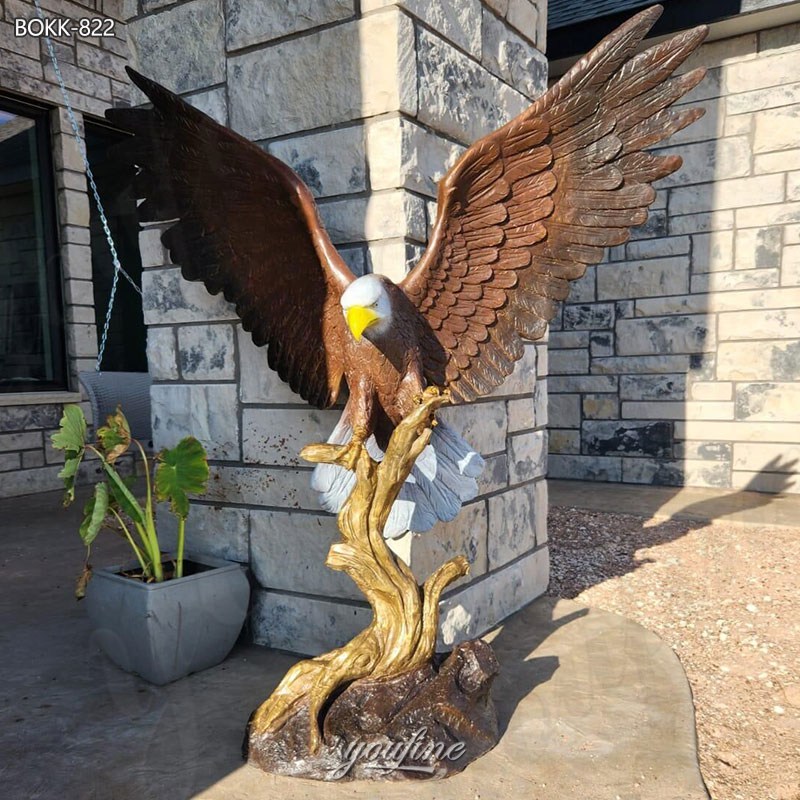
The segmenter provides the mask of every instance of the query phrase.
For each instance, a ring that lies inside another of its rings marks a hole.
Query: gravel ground
[[[678,655],[688,676],[694,696],[702,773],[713,800],[800,800],[800,529],[746,526],[722,521],[710,523],[641,517],[552,507],[549,516],[552,570],[549,593],[624,615],[659,635]]]

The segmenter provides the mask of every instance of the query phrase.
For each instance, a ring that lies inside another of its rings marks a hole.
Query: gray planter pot
[[[149,584],[121,576],[121,571],[135,567],[136,563],[96,569],[87,588],[85,603],[101,649],[122,669],[135,673],[153,684],[162,685],[219,663],[228,655],[240,632],[247,613],[249,598],[249,583],[241,565],[210,557],[186,555],[185,559],[211,568],[179,579]]]

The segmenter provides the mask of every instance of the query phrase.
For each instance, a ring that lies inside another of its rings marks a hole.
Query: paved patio
[[[707,798],[697,765],[693,713],[689,688],[677,658],[658,638],[623,617],[587,609],[568,601],[540,600],[520,612],[490,636],[502,666],[495,693],[505,734],[496,749],[449,781],[416,785],[355,783],[335,785],[276,778],[243,764],[239,753],[247,715],[266,697],[296,657],[242,644],[223,665],[159,689],[116,669],[95,646],[84,610],[72,597],[73,580],[80,567],[83,552],[76,531],[80,503],[65,513],[52,493],[0,501],[0,566],[4,590],[0,599],[0,641],[3,679],[0,689],[0,794],[9,800],[177,800],[188,797],[231,800],[279,796],[284,800],[313,797],[388,798],[510,798],[684,800]],[[125,550],[107,536],[92,555],[95,564],[114,563]]]

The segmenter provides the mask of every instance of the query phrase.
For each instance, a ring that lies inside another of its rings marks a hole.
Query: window
[[[121,173],[111,148],[127,135],[95,122],[85,119],[85,137],[88,156],[122,267],[137,284],[141,286],[142,268],[138,240],[139,227],[136,204],[131,187],[132,174]],[[147,372],[146,337],[141,298],[125,278],[120,275],[102,366],[103,371]],[[96,205],[92,199],[90,226],[94,298],[99,338],[102,333],[112,285],[114,268],[110,250]]]
[[[49,135],[49,116],[47,111],[0,99],[0,392],[40,391],[66,388],[64,354],[64,333],[60,287],[60,268],[58,259]]]

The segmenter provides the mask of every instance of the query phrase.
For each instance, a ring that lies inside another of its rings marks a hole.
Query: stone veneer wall
[[[684,169],[663,181],[649,221],[578,283],[551,332],[549,477],[650,484],[689,485],[767,491],[800,491],[800,121],[800,26],[789,25],[707,44],[692,57],[692,66],[707,65],[710,74],[686,102],[706,108],[706,117],[671,139],[667,150],[684,156]]]
[[[50,117],[54,167],[68,371],[68,388],[61,392],[10,394],[0,392],[0,498],[61,488],[62,483],[57,477],[63,455],[49,447],[49,435],[58,425],[64,403],[80,402],[77,372],[93,368],[97,352],[97,341],[90,246],[90,209],[84,169],[43,39],[14,36],[13,19],[36,17],[34,5],[27,0],[0,0],[0,94],[46,103],[54,107]],[[40,0],[46,16],[73,19],[107,17],[115,19],[114,37],[86,39],[71,37],[57,40],[56,49],[62,73],[80,122],[85,114],[100,118],[109,105],[128,101],[128,86],[124,68],[128,54],[124,19],[132,8],[121,0],[94,0],[90,2],[67,2],[63,0]]]
[[[178,4],[145,0],[142,15],[129,24],[132,54],[140,69],[294,166],[316,195],[329,232],[356,273],[372,269],[399,279],[420,253],[434,215],[435,184],[468,143],[519,113],[545,84],[543,4],[520,0],[404,0],[396,3],[379,0],[285,0],[194,0]],[[211,449],[212,477],[208,496],[192,506],[193,547],[250,564],[257,584],[251,622],[255,642],[312,654],[347,640],[366,624],[370,612],[350,579],[323,566],[337,531],[334,518],[321,512],[309,485],[310,469],[296,457],[302,445],[327,438],[340,411],[311,411],[268,369],[265,350],[254,347],[228,304],[207,294],[202,285],[186,283],[166,260],[156,228],[143,232],[144,292],[156,446],[165,446],[191,431]],[[446,558],[463,552],[472,564],[471,584],[464,580],[445,600],[443,643],[483,631],[545,590],[548,578],[546,538],[546,345],[529,345],[523,362],[499,393],[483,402],[448,414],[488,459],[480,496],[453,522],[420,537],[400,539],[395,546],[421,578]]]

